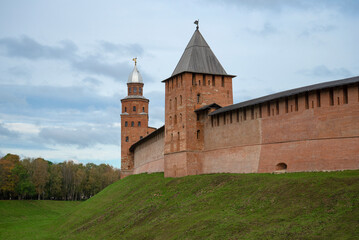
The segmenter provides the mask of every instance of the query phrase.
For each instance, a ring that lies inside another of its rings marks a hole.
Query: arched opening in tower
[[[276,166],[276,171],[286,171],[287,169],[287,164],[285,163],[278,163]]]

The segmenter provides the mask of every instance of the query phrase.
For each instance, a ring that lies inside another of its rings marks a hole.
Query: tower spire
[[[136,67],[137,63],[137,57],[136,57],[132,59],[134,62]]]
[[[196,19],[194,23],[196,26],[196,30],[200,29],[199,28],[199,19],[197,21]]]

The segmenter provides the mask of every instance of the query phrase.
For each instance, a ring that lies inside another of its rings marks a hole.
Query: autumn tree
[[[72,161],[66,161],[58,164],[54,164],[41,158],[32,159],[28,158],[20,159],[18,155],[9,154],[0,159],[0,199],[11,199],[16,197],[19,199],[31,199],[36,196],[39,199],[76,200],[88,199],[109,185],[118,180],[120,175],[118,170],[109,165],[105,164],[96,165],[92,163],[84,164],[76,164]]]
[[[51,199],[62,199],[63,196],[62,191],[62,185],[63,181],[62,168],[60,164],[53,164],[49,166],[49,180],[47,186],[47,194],[50,198]]]
[[[18,197],[19,201],[21,199],[25,199],[28,197],[26,196],[31,196],[35,194],[36,193],[34,184],[32,183],[31,178],[29,173],[23,164],[22,160],[21,162],[17,163],[15,167],[12,170],[13,178],[16,179],[15,188],[15,193]]]
[[[38,195],[38,200],[42,199],[41,198],[41,195],[43,195],[43,199],[44,199],[45,187],[49,178],[48,167],[48,162],[46,161],[42,158],[36,158],[32,163],[34,167],[34,171],[32,177],[32,182],[34,183],[37,195]]]
[[[8,154],[7,155],[0,159],[0,187],[1,195],[4,197],[8,197],[10,200],[13,195],[14,195],[15,191],[15,187],[17,179],[17,177],[13,174],[12,173],[13,168],[19,163],[20,159],[18,155]]]

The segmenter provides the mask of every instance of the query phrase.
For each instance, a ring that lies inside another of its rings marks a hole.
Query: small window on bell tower
[[[134,87],[133,90],[134,93],[137,93],[137,87]]]
[[[143,106],[142,111],[145,112],[145,107],[144,108]]]
[[[142,91],[142,88],[140,86],[139,88],[139,92],[141,95]]]
[[[133,106],[133,111],[136,112],[136,106]]]
[[[131,87],[129,87],[128,90],[129,93],[131,93]]]

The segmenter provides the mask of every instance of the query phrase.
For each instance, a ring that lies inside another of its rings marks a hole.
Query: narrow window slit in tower
[[[329,91],[329,102],[330,106],[333,106],[334,104],[334,96],[333,89],[332,87]]]
[[[288,113],[288,97],[286,97],[285,100],[285,112]]]
[[[195,86],[196,84],[195,75],[193,72],[192,77],[192,86]]]
[[[321,101],[320,90],[317,90],[316,94],[317,98],[317,107],[321,107]]]
[[[254,117],[254,107],[251,107],[251,118],[253,121]]]
[[[215,86],[215,75],[213,75],[212,78],[212,86]]]
[[[279,103],[280,102],[276,101],[276,115],[279,115]]]
[[[295,95],[295,111],[298,111],[298,95]]]
[[[201,138],[200,137],[200,130],[197,130],[197,139]]]
[[[222,87],[224,87],[225,81],[224,80],[224,76],[222,76],[222,81],[221,79],[222,82],[221,83]]]
[[[243,120],[246,121],[246,108],[243,108]]]
[[[307,91],[305,94],[305,108],[308,109],[309,109],[309,96]]]
[[[343,104],[348,104],[348,91],[347,86],[344,86],[343,89]]]
[[[207,75],[203,74],[203,86],[206,86],[206,76]]]

